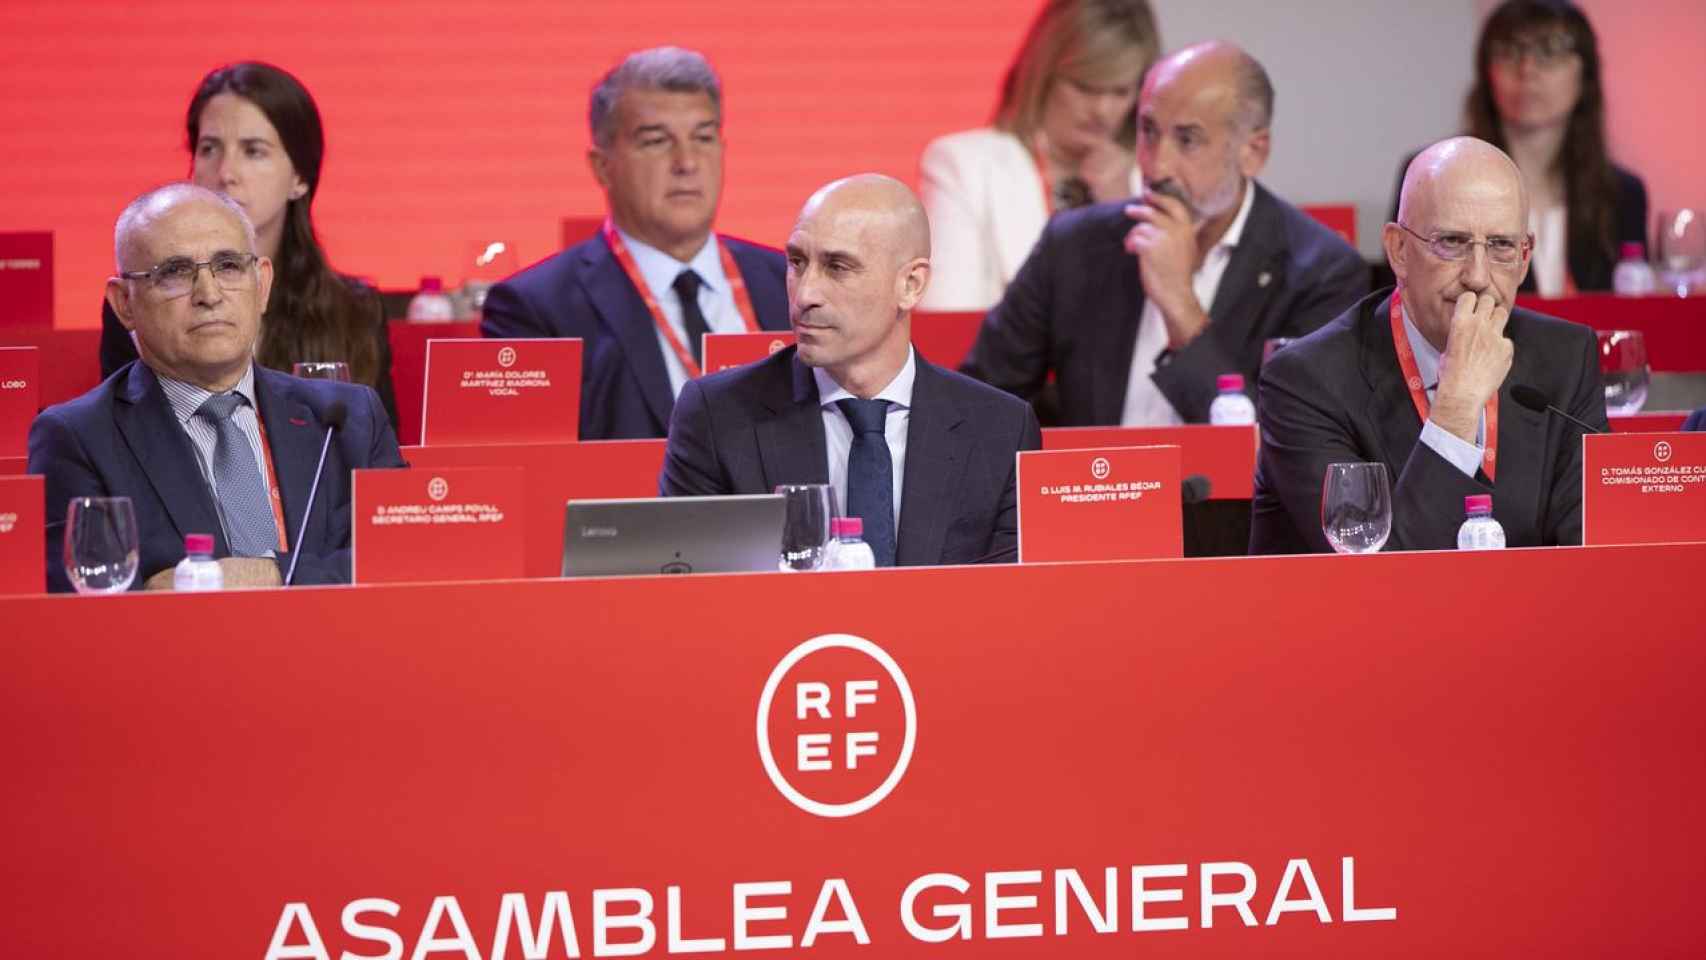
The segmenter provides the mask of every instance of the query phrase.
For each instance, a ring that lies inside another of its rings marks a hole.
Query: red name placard
[[[703,369],[710,373],[761,360],[795,343],[794,334],[785,332],[759,331],[761,332],[722,334],[704,334],[702,340]]]
[[[39,354],[35,347],[0,347],[0,457],[27,456],[27,436],[29,427],[40,408]]]
[[[557,577],[561,570],[564,512],[567,500],[656,497],[658,493],[658,477],[661,472],[666,441],[649,439],[546,444],[448,445],[404,449],[405,460],[418,467],[519,466],[525,473],[526,517],[524,576]]]
[[[520,577],[523,569],[523,539],[526,521],[520,468],[484,468],[385,470],[353,470],[352,545],[353,582],[365,583],[471,580]]]
[[[1200,475],[1210,481],[1209,499],[1250,500],[1253,496],[1253,483],[1258,437],[1255,426],[1182,425],[1169,427],[1111,427],[1049,428],[1042,431],[1044,450],[1155,445],[1176,445],[1181,449],[1181,476]]]
[[[573,441],[578,439],[582,341],[572,339],[432,339],[427,342],[426,375],[422,407],[421,443],[493,443]]]
[[[0,476],[0,594],[41,593],[45,591],[44,546],[44,479],[39,476]]]
[[[49,232],[0,232],[0,327],[50,328],[53,323],[53,234]]]
[[[1182,552],[1182,522],[1180,484],[1180,450],[1173,446],[1021,451],[1017,463],[1019,562],[1132,559],[1179,557]]]
[[[1616,544],[1706,540],[1706,433],[1593,434],[1584,437],[1583,480],[1583,539],[1585,544]]]

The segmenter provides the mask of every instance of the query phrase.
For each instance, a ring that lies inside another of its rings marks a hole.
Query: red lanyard
[[[1405,381],[1420,419],[1425,423],[1429,419],[1430,406],[1423,381],[1419,374],[1417,363],[1404,328],[1401,301],[1401,288],[1395,288],[1391,298],[1390,316],[1393,342]],[[1496,452],[1498,437],[1498,395],[1496,391],[1489,399],[1485,408],[1485,438],[1482,468],[1490,481],[1495,481]]]
[[[258,433],[261,440],[262,458],[266,473],[265,479],[277,534],[277,548],[280,553],[288,552],[289,547],[280,491],[274,470],[272,453],[265,424],[257,405],[256,414]]]
[[[689,379],[701,376],[701,368],[669,323],[659,304],[644,279],[632,255],[607,216],[602,228],[604,239],[651,313],[655,323],[681,363]],[[725,277],[737,309],[745,323],[747,332],[759,332],[760,328],[757,323],[744,280],[726,245],[718,237],[717,244]]]

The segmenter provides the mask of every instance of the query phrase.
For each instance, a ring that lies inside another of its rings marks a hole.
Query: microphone
[[[1182,504],[1188,505],[1205,501],[1209,499],[1212,488],[1212,481],[1204,474],[1193,474],[1184,477],[1181,482],[1181,494]]]
[[[1511,395],[1519,404],[1532,411],[1542,413],[1553,413],[1573,423],[1586,433],[1597,434],[1609,432],[1597,428],[1550,403],[1545,395],[1537,389],[1525,384],[1514,384],[1511,388]]]
[[[301,546],[312,511],[333,433],[344,425],[349,411],[345,402],[339,400],[331,403],[325,410],[320,419],[326,427],[326,431],[308,499],[296,538],[292,543],[291,562],[282,585],[291,586],[302,551]]]

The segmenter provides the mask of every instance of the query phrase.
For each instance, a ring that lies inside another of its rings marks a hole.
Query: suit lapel
[[[967,461],[973,433],[961,428],[966,418],[944,389],[943,375],[920,356],[917,361],[909,420],[896,552],[896,565],[936,564],[941,560],[949,519],[955,515],[954,497]]]
[[[114,407],[115,426],[140,465],[143,474],[165,508],[180,538],[187,533],[211,533],[216,537],[218,555],[228,555],[229,547],[209,488],[198,464],[198,455],[151,370],[139,361],[133,363],[127,380]]]
[[[1210,312],[1210,329],[1218,342],[1229,349],[1235,349],[1249,339],[1264,315],[1269,301],[1279,288],[1287,252],[1282,242],[1283,226],[1277,204],[1253,179],[1248,187],[1256,193],[1244,229],[1218,285]],[[1267,283],[1261,280],[1266,273]]]
[[[261,417],[272,456],[274,476],[279,486],[287,528],[286,538],[291,550],[299,549],[296,540],[317,464],[323,431],[316,416],[291,378],[256,365],[255,382]],[[327,512],[323,508],[316,511],[316,522],[303,538],[305,543],[319,543]]]
[[[771,414],[754,425],[765,493],[784,483],[829,483],[826,442],[816,382],[809,368],[792,355],[795,348],[790,347],[788,363],[778,366],[790,380],[785,389],[765,391],[764,402]]]
[[[673,407],[673,394],[657,337],[655,322],[641,295],[601,238],[599,243],[586,245],[580,252],[586,267],[581,281],[588,297],[603,324],[619,343],[638,382],[647,406],[659,423],[667,427]]]
[[[1125,252],[1122,244],[1126,226],[1132,224],[1122,213],[1116,229],[1103,246],[1113,252],[1112,261],[1093,282],[1113,287],[1106,295],[1088,299],[1103,306],[1102,314],[1095,318],[1094,354],[1089,365],[1094,374],[1090,385],[1093,423],[1117,425],[1122,415],[1139,327],[1146,301],[1135,257]]]
[[[1364,413],[1380,445],[1380,459],[1388,466],[1391,482],[1396,482],[1420,436],[1422,424],[1401,374],[1388,320],[1391,300],[1389,296],[1377,301],[1369,313],[1360,318],[1358,326],[1362,340],[1362,373],[1371,393],[1368,408]]]
[[[1519,350],[1499,392],[1497,446],[1494,488],[1496,511],[1512,517],[1521,509],[1522,523],[1538,530],[1546,529],[1541,513],[1548,432],[1545,414],[1527,409],[1509,396],[1512,384],[1545,382],[1536,366],[1542,361],[1531,350]],[[1522,340],[1524,319],[1514,314],[1507,325],[1507,335],[1515,341]],[[1569,428],[1568,436],[1575,438],[1574,428]]]

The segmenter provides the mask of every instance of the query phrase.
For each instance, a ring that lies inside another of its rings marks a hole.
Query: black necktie
[[[696,363],[702,364],[702,337],[710,330],[698,303],[697,296],[702,280],[692,269],[682,270],[671,286],[679,298],[683,313],[683,322],[691,353]]]
[[[894,566],[896,539],[894,522],[893,465],[885,431],[889,401],[847,398],[835,402],[852,427],[853,435],[848,461],[846,513],[863,519],[864,540],[872,548],[877,566]]]

